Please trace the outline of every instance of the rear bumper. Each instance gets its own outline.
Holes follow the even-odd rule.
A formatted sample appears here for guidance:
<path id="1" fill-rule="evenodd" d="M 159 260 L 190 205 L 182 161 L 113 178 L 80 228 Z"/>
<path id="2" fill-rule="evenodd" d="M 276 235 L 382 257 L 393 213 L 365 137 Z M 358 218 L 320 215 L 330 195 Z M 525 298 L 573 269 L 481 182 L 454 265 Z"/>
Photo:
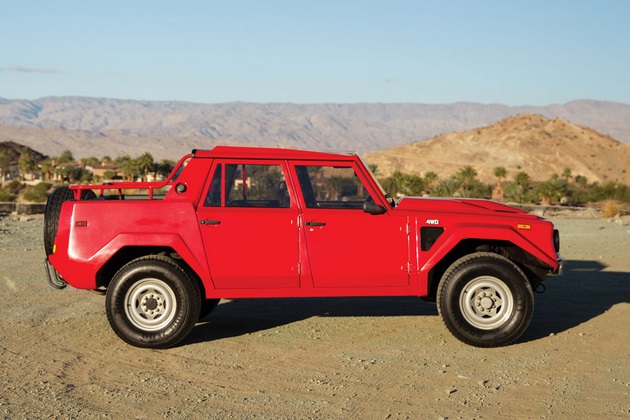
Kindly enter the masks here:
<path id="1" fill-rule="evenodd" d="M 47 257 L 44 262 L 47 278 L 49 285 L 56 289 L 62 289 L 66 287 L 67 283 L 61 277 L 53 266 L 49 262 Z"/>

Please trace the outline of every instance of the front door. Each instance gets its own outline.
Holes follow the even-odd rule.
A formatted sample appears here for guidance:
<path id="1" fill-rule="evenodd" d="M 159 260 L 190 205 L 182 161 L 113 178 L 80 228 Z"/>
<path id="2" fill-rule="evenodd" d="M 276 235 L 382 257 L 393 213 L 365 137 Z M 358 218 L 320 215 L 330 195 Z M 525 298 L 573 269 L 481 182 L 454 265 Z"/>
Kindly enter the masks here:
<path id="1" fill-rule="evenodd" d="M 393 216 L 389 213 L 374 215 L 363 212 L 363 203 L 372 197 L 352 163 L 340 166 L 296 165 L 294 169 L 300 186 L 303 211 L 302 223 L 304 228 L 309 261 L 314 287 L 360 288 L 371 287 L 400 287 L 409 285 L 409 238 L 407 232 L 407 218 L 403 216 Z"/>
<path id="2" fill-rule="evenodd" d="M 291 288 L 299 286 L 298 259 L 298 208 L 289 197 L 282 163 L 270 162 L 265 164 L 228 160 L 220 162 L 216 161 L 204 195 L 203 202 L 198 208 L 198 218 L 212 279 L 216 288 L 221 289 Z"/>

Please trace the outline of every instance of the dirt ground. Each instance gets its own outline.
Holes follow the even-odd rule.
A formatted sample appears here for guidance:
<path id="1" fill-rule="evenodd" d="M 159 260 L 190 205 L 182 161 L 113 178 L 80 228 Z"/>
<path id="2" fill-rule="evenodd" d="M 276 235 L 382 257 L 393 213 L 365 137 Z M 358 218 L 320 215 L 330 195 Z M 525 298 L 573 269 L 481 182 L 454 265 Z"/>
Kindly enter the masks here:
<path id="1" fill-rule="evenodd" d="M 180 418 L 313 418 L 426 419 L 537 418 L 630 418 L 630 221 L 552 217 L 562 234 L 562 254 L 570 261 L 566 276 L 547 280 L 547 293 L 536 295 L 535 319 L 519 343 L 499 349 L 480 349 L 464 345 L 450 335 L 438 317 L 436 307 L 415 298 L 291 299 L 224 301 L 180 346 L 167 350 L 149 350 L 130 347 L 116 337 L 107 323 L 103 296 L 69 288 L 59 291 L 47 286 L 43 267 L 42 218 L 38 216 L 0 218 L 0 415 L 4 418 L 143 418 L 174 416 Z"/>

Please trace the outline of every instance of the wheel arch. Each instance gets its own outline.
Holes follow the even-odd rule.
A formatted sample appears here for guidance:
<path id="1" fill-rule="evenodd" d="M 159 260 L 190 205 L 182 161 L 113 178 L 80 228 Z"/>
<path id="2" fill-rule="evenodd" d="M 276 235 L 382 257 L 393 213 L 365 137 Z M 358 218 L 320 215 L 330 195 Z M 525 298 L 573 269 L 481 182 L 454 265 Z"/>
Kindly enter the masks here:
<path id="1" fill-rule="evenodd" d="M 188 274 L 198 285 L 202 297 L 206 297 L 206 287 L 201 277 L 191 266 L 174 248 L 167 246 L 124 246 L 114 253 L 102 267 L 96 272 L 96 285 L 99 290 L 105 290 L 116 273 L 127 264 L 137 259 L 150 256 L 165 256 L 172 260 L 185 270 Z"/>
<path id="2" fill-rule="evenodd" d="M 477 252 L 491 252 L 506 257 L 520 268 L 524 273 L 528 279 L 533 289 L 546 277 L 546 266 L 538 259 L 510 241 L 500 240 L 476 239 L 464 239 L 459 242 L 436 264 L 428 272 L 427 296 L 425 299 L 429 301 L 435 301 L 439 284 L 444 274 L 452 264 L 463 256 Z"/>

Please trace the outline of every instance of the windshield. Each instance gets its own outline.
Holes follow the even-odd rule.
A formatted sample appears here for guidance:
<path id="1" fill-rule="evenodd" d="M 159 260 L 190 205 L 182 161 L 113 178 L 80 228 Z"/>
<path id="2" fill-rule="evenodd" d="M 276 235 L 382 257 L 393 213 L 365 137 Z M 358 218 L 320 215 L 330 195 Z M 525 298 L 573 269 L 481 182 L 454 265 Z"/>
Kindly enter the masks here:
<path id="1" fill-rule="evenodd" d="M 389 195 L 384 189 L 370 168 L 370 167 L 359 155 L 358 157 L 359 159 L 370 175 L 379 189 L 382 195 L 386 197 L 389 203 L 392 207 L 395 207 L 396 203 L 396 201 L 392 198 Z"/>

